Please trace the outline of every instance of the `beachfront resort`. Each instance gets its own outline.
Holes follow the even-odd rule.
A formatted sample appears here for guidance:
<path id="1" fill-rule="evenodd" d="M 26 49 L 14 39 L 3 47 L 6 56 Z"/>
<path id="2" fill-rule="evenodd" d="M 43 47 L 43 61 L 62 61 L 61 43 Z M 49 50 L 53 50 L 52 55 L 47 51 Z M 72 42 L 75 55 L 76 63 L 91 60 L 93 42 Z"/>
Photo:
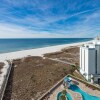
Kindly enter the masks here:
<path id="1" fill-rule="evenodd" d="M 100 100 L 100 0 L 0 0 L 0 100 Z"/>
<path id="2" fill-rule="evenodd" d="M 85 44 L 80 47 L 80 71 L 85 78 L 89 81 L 93 83 L 95 83 L 100 84 L 100 39 L 98 36 L 98 38 L 93 41 L 93 42 Z"/>
<path id="3" fill-rule="evenodd" d="M 99 83 L 99 77 L 94 77 L 94 81 L 89 81 L 88 77 L 93 76 L 99 76 L 100 72 L 99 62 L 100 56 L 95 55 L 99 55 L 100 47 L 99 40 L 92 40 L 94 41 L 87 42 L 83 44 L 71 45 L 63 48 L 55 52 L 46 52 L 40 56 L 36 56 L 30 55 L 26 56 L 13 59 L 2 61 L 0 64 L 0 99 L 3 100 L 91 100 L 100 100 L 100 87 L 98 83 Z M 10 54 L 9 57 L 14 56 Z M 34 50 L 32 50 L 35 54 L 36 54 Z M 83 69 L 84 73 L 82 73 L 81 69 L 82 71 Z M 83 49 L 84 51 L 86 53 L 83 53 Z M 96 61 L 98 62 L 96 64 L 95 60 Z M 46 51 L 46 50 L 47 49 L 43 50 Z M 88 55 L 88 56 L 85 55 L 89 54 Z M 38 53 L 38 48 L 37 51 Z M 88 63 L 85 62 L 87 61 Z"/>

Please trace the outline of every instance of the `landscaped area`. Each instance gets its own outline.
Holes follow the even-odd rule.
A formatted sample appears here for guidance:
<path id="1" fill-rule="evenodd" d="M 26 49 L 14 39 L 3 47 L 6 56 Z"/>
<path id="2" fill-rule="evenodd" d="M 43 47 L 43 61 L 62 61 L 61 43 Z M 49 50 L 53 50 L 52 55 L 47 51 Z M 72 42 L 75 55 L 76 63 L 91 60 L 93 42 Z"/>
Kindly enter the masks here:
<path id="1" fill-rule="evenodd" d="M 28 100 L 32 99 L 32 98 L 36 100 L 44 93 L 49 89 L 57 82 L 66 75 L 69 74 L 71 74 L 72 72 L 72 66 L 68 64 L 63 63 L 51 60 L 47 57 L 37 57 L 39 56 L 34 57 L 28 56 L 30 57 L 14 60 L 13 63 L 14 68 L 13 66 L 11 73 L 6 90 L 4 98 L 4 100 L 9 100 L 13 99 L 18 100 Z M 75 46 L 72 51 L 74 54 L 78 53 L 78 49 L 77 51 L 75 48 Z M 74 74 L 76 74 L 80 76 L 81 77 L 78 73 L 74 72 L 73 73 Z M 66 55 L 66 58 L 69 58 L 69 56 Z M 62 57 L 64 56 L 60 55 L 58 56 L 62 56 Z M 77 58 L 73 58 L 73 60 L 75 59 Z M 74 48 L 75 49 L 75 53 L 74 50 Z M 79 59 L 78 57 L 77 59 Z"/>
<path id="2" fill-rule="evenodd" d="M 70 48 L 62 49 L 61 54 L 57 52 L 52 54 L 52 53 L 47 56 L 49 54 L 45 54 L 44 57 L 34 56 L 35 57 L 29 56 L 25 58 L 13 60 L 13 65 L 10 76 L 8 82 L 7 86 L 3 100 L 12 100 L 10 99 L 19 100 L 36 100 L 40 97 L 45 93 L 61 79 L 65 76 L 69 74 L 71 74 L 75 76 L 79 77 L 79 78 L 84 80 L 83 76 L 76 70 L 74 69 L 78 69 L 73 65 L 65 63 L 50 59 L 50 58 L 59 59 L 62 61 L 63 61 L 63 59 L 70 59 L 69 58 L 73 59 L 73 63 L 75 64 L 75 63 L 79 64 L 78 59 L 79 61 L 79 48 L 77 47 L 72 47 Z M 56 100 L 57 98 L 57 94 L 59 94 L 58 97 L 63 93 L 60 92 L 64 90 L 63 85 L 61 85 L 61 86 L 57 88 L 57 92 L 54 92 L 54 96 L 51 95 L 49 99 L 51 100 Z M 70 98 L 75 98 L 77 100 L 76 98 L 82 98 L 80 94 L 70 90 L 68 90 L 66 91 L 70 94 L 65 94 Z M 70 55 L 74 55 L 75 56 L 72 56 Z M 55 94 L 55 99 L 54 97 Z M 60 58 L 64 58 L 62 59 Z M 68 60 L 64 60 L 66 61 Z M 79 85 L 81 85 L 80 83 Z M 81 99 L 77 99 L 79 100 Z M 71 64 L 71 61 L 70 62 Z M 52 98 L 53 96 L 53 99 Z"/>
<path id="3" fill-rule="evenodd" d="M 29 100 L 33 98 L 36 100 L 44 93 L 50 88 L 58 81 L 67 74 L 69 74 L 71 71 L 71 66 L 61 63 L 49 60 L 50 59 L 44 59 L 41 57 L 29 57 L 27 58 L 20 59 L 18 60 L 14 60 L 14 67 L 12 69 L 11 74 L 9 79 L 7 88 L 5 93 L 4 100 L 9 100 L 13 99 L 18 100 Z"/>
<path id="4" fill-rule="evenodd" d="M 73 47 L 73 46 L 69 48 L 65 48 L 58 52 L 52 53 L 48 53 L 43 56 L 50 58 L 57 59 L 64 61 L 69 62 L 73 64 L 78 63 L 79 65 L 79 47 Z"/>

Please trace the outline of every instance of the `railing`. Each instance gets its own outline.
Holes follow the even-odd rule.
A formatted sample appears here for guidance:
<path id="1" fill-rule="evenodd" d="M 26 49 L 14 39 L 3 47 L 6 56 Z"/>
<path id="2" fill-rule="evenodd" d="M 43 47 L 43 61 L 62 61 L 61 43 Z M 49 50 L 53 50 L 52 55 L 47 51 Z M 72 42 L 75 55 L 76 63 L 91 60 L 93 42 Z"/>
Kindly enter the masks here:
<path id="1" fill-rule="evenodd" d="M 12 67 L 12 63 L 8 62 L 7 61 L 9 68 L 8 66 L 7 73 L 4 77 L 4 79 L 3 83 L 1 87 L 0 94 L 0 100 L 3 100 L 4 94 L 7 84 L 10 73 Z"/>
<path id="2" fill-rule="evenodd" d="M 39 100 L 43 100 L 49 95 L 59 86 L 62 84 L 63 80 L 65 77 L 62 79 L 51 88 L 38 99 Z"/>
<path id="3" fill-rule="evenodd" d="M 83 83 L 93 87 L 95 89 L 99 90 L 100 92 L 100 87 L 97 86 L 89 82 L 78 78 L 74 76 L 69 74 L 69 76 Z"/>

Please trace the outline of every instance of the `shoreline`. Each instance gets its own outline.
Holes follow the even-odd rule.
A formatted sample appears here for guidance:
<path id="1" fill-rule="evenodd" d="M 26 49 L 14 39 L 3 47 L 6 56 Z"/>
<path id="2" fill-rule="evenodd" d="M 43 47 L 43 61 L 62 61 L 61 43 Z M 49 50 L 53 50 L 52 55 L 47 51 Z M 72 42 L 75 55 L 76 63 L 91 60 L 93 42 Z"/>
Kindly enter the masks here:
<path id="1" fill-rule="evenodd" d="M 4 61 L 5 60 L 19 59 L 24 57 L 31 56 L 41 56 L 46 53 L 50 53 L 59 51 L 64 48 L 72 46 L 77 46 L 81 45 L 85 43 L 91 42 L 93 40 L 90 41 L 82 42 L 67 44 L 60 45 L 45 47 L 40 48 L 25 50 L 12 52 L 6 53 L 1 53 L 0 56 L 0 62 Z"/>

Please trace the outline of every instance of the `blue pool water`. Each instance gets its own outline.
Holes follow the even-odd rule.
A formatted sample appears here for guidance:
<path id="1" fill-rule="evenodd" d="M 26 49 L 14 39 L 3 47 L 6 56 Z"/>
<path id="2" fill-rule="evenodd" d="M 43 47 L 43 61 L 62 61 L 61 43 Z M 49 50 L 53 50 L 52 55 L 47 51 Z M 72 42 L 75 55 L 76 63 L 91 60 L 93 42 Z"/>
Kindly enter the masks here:
<path id="1" fill-rule="evenodd" d="M 73 91 L 77 92 L 81 94 L 83 98 L 83 100 L 100 100 L 100 97 L 93 96 L 87 93 L 82 90 L 77 86 L 76 85 L 72 85 L 68 88 L 71 89 Z"/>
<path id="2" fill-rule="evenodd" d="M 72 100 L 72 98 L 70 94 L 68 93 L 66 93 L 67 99 L 68 100 Z M 62 92 L 59 92 L 57 96 L 57 100 L 60 100 L 60 96 L 62 95 Z"/>

